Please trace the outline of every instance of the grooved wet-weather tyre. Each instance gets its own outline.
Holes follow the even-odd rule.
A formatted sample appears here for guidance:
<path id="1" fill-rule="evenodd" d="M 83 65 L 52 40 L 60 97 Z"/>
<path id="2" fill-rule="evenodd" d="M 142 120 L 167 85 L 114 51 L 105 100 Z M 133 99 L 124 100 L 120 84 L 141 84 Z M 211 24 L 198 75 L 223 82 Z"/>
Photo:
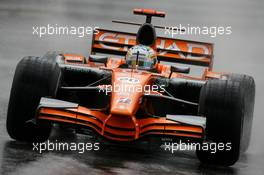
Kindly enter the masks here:
<path id="1" fill-rule="evenodd" d="M 59 67 L 56 61 L 56 55 L 48 53 L 42 57 L 24 57 L 17 65 L 14 77 L 10 95 L 6 124 L 8 133 L 10 137 L 16 140 L 28 142 L 41 142 L 47 140 L 50 134 L 51 128 L 51 124 L 47 123 L 38 123 L 30 122 L 35 116 L 37 107 L 39 103 L 41 97 L 47 97 L 45 96 L 55 97 L 58 88 L 60 83 L 61 76 L 61 72 Z"/>
<path id="2" fill-rule="evenodd" d="M 246 151 L 248 149 L 249 145 L 250 142 L 253 118 L 254 107 L 255 97 L 255 84 L 254 80 L 251 76 L 239 74 L 225 74 L 226 78 L 232 81 L 239 82 L 241 83 L 241 89 L 242 93 L 244 96 L 245 113 L 243 125 L 243 131 L 241 141 L 241 151 L 242 153 Z"/>
<path id="3" fill-rule="evenodd" d="M 206 150 L 202 149 L 198 149 L 196 152 L 199 159 L 202 163 L 215 164 L 227 166 L 233 165 L 239 158 L 242 143 L 243 127 L 244 120 L 248 106 L 246 106 L 245 101 L 246 95 L 244 90 L 242 90 L 243 84 L 241 81 L 234 81 L 230 79 L 226 80 L 208 80 L 206 84 L 202 88 L 200 93 L 199 108 L 199 113 L 206 117 L 206 140 L 209 144 L 224 145 L 224 150 L 222 145 L 221 149 L 217 149 L 216 152 L 210 149 Z"/>

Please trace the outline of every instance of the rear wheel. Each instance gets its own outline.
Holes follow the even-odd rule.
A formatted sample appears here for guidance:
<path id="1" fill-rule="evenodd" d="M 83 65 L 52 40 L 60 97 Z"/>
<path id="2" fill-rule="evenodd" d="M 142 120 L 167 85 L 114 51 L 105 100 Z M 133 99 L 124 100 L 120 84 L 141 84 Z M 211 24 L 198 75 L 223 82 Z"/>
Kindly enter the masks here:
<path id="1" fill-rule="evenodd" d="M 33 124 L 35 123 L 30 121 L 35 117 L 37 107 L 41 98 L 46 96 L 55 97 L 59 86 L 60 85 L 61 73 L 60 69 L 56 61 L 56 57 L 54 53 L 49 53 L 42 57 L 26 57 L 21 60 L 17 65 L 13 81 L 9 102 L 6 127 L 10 137 L 16 140 L 28 142 L 41 142 L 47 140 L 50 134 L 51 128 L 51 124 L 47 123 L 41 123 Z"/>
<path id="2" fill-rule="evenodd" d="M 226 80 L 210 80 L 202 87 L 200 95 L 199 106 L 199 113 L 207 118 L 206 125 L 206 140 L 211 144 L 216 144 L 216 146 L 222 145 L 221 149 L 217 149 L 216 152 L 209 149 L 208 150 L 200 149 L 196 151 L 198 157 L 202 163 L 216 164 L 223 165 L 227 166 L 232 165 L 239 159 L 240 152 L 242 145 L 242 136 L 244 128 L 244 121 L 246 116 L 246 112 L 249 108 L 245 102 L 246 95 L 244 90 L 242 90 L 244 84 L 240 81 L 234 81 L 230 79 Z"/>

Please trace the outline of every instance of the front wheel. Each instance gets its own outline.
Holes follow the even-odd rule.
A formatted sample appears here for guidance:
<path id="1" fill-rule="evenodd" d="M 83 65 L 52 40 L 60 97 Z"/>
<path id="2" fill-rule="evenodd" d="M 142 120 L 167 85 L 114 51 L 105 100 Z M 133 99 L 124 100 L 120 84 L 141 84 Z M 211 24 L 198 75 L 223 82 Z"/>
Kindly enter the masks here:
<path id="1" fill-rule="evenodd" d="M 227 79 L 236 82 L 238 82 L 242 85 L 240 85 L 242 93 L 243 95 L 244 93 L 244 101 L 245 109 L 244 113 L 245 113 L 243 125 L 243 130 L 241 144 L 241 151 L 242 153 L 246 152 L 248 148 L 250 143 L 252 126 L 253 120 L 254 105 L 255 99 L 255 83 L 253 77 L 247 75 L 237 74 L 228 74 L 224 75 Z"/>
<path id="2" fill-rule="evenodd" d="M 51 123 L 39 123 L 35 124 L 30 122 L 35 116 L 37 107 L 39 103 L 41 97 L 49 96 L 54 97 L 56 96 L 57 90 L 60 83 L 61 76 L 61 72 L 56 60 L 55 56 L 46 55 L 43 57 L 26 57 L 21 60 L 17 65 L 14 77 L 9 101 L 6 126 L 8 133 L 10 137 L 16 140 L 28 142 L 41 142 L 47 140 L 50 134 L 51 128 Z"/>
<path id="3" fill-rule="evenodd" d="M 215 164 L 227 166 L 233 165 L 239 158 L 241 149 L 242 141 L 242 134 L 244 129 L 243 125 L 245 118 L 245 111 L 247 111 L 248 106 L 246 106 L 245 101 L 246 94 L 242 89 L 242 82 L 230 80 L 208 80 L 206 84 L 202 88 L 200 93 L 199 108 L 199 113 L 206 117 L 206 141 L 210 144 L 214 143 L 218 146 L 220 145 L 224 145 L 224 149 L 213 151 L 209 149 L 209 150 L 198 149 L 196 152 L 199 159 L 202 163 Z"/>

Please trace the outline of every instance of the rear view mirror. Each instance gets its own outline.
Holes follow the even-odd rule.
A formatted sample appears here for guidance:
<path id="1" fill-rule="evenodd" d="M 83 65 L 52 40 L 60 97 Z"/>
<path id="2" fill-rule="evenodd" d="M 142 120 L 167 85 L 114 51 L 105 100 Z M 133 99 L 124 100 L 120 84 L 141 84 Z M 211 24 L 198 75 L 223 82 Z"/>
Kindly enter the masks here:
<path id="1" fill-rule="evenodd" d="M 182 73 L 188 74 L 190 71 L 190 67 L 182 66 L 171 66 L 171 70 L 170 68 L 171 71 L 169 77 L 170 78 L 173 72 Z"/>
<path id="2" fill-rule="evenodd" d="M 91 62 L 102 63 L 106 66 L 108 59 L 108 57 L 107 56 L 97 55 L 90 55 L 89 58 L 90 63 Z"/>

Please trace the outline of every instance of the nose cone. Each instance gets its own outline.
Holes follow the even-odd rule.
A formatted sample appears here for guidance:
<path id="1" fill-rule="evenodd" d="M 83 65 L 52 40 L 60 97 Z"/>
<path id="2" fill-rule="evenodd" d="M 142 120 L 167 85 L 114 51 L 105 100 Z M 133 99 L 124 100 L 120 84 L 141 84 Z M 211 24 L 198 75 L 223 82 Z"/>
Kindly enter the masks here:
<path id="1" fill-rule="evenodd" d="M 125 115 L 132 116 L 135 112 L 137 108 L 138 103 L 135 102 L 139 101 L 139 100 L 138 96 L 137 99 L 134 95 L 134 97 L 129 96 L 125 97 L 119 96 L 121 97 L 114 97 L 114 98 L 111 109 L 111 113 L 117 115 Z"/>
<path id="2" fill-rule="evenodd" d="M 112 90 L 111 105 L 110 110 L 111 114 L 120 115 L 128 115 L 130 116 L 135 114 L 140 104 L 140 102 L 141 98 L 144 93 L 144 87 L 149 81 L 151 74 L 149 73 L 145 73 L 139 72 L 135 70 L 131 72 L 133 70 L 128 70 L 122 69 L 117 71 L 113 72 L 112 76 Z"/>

